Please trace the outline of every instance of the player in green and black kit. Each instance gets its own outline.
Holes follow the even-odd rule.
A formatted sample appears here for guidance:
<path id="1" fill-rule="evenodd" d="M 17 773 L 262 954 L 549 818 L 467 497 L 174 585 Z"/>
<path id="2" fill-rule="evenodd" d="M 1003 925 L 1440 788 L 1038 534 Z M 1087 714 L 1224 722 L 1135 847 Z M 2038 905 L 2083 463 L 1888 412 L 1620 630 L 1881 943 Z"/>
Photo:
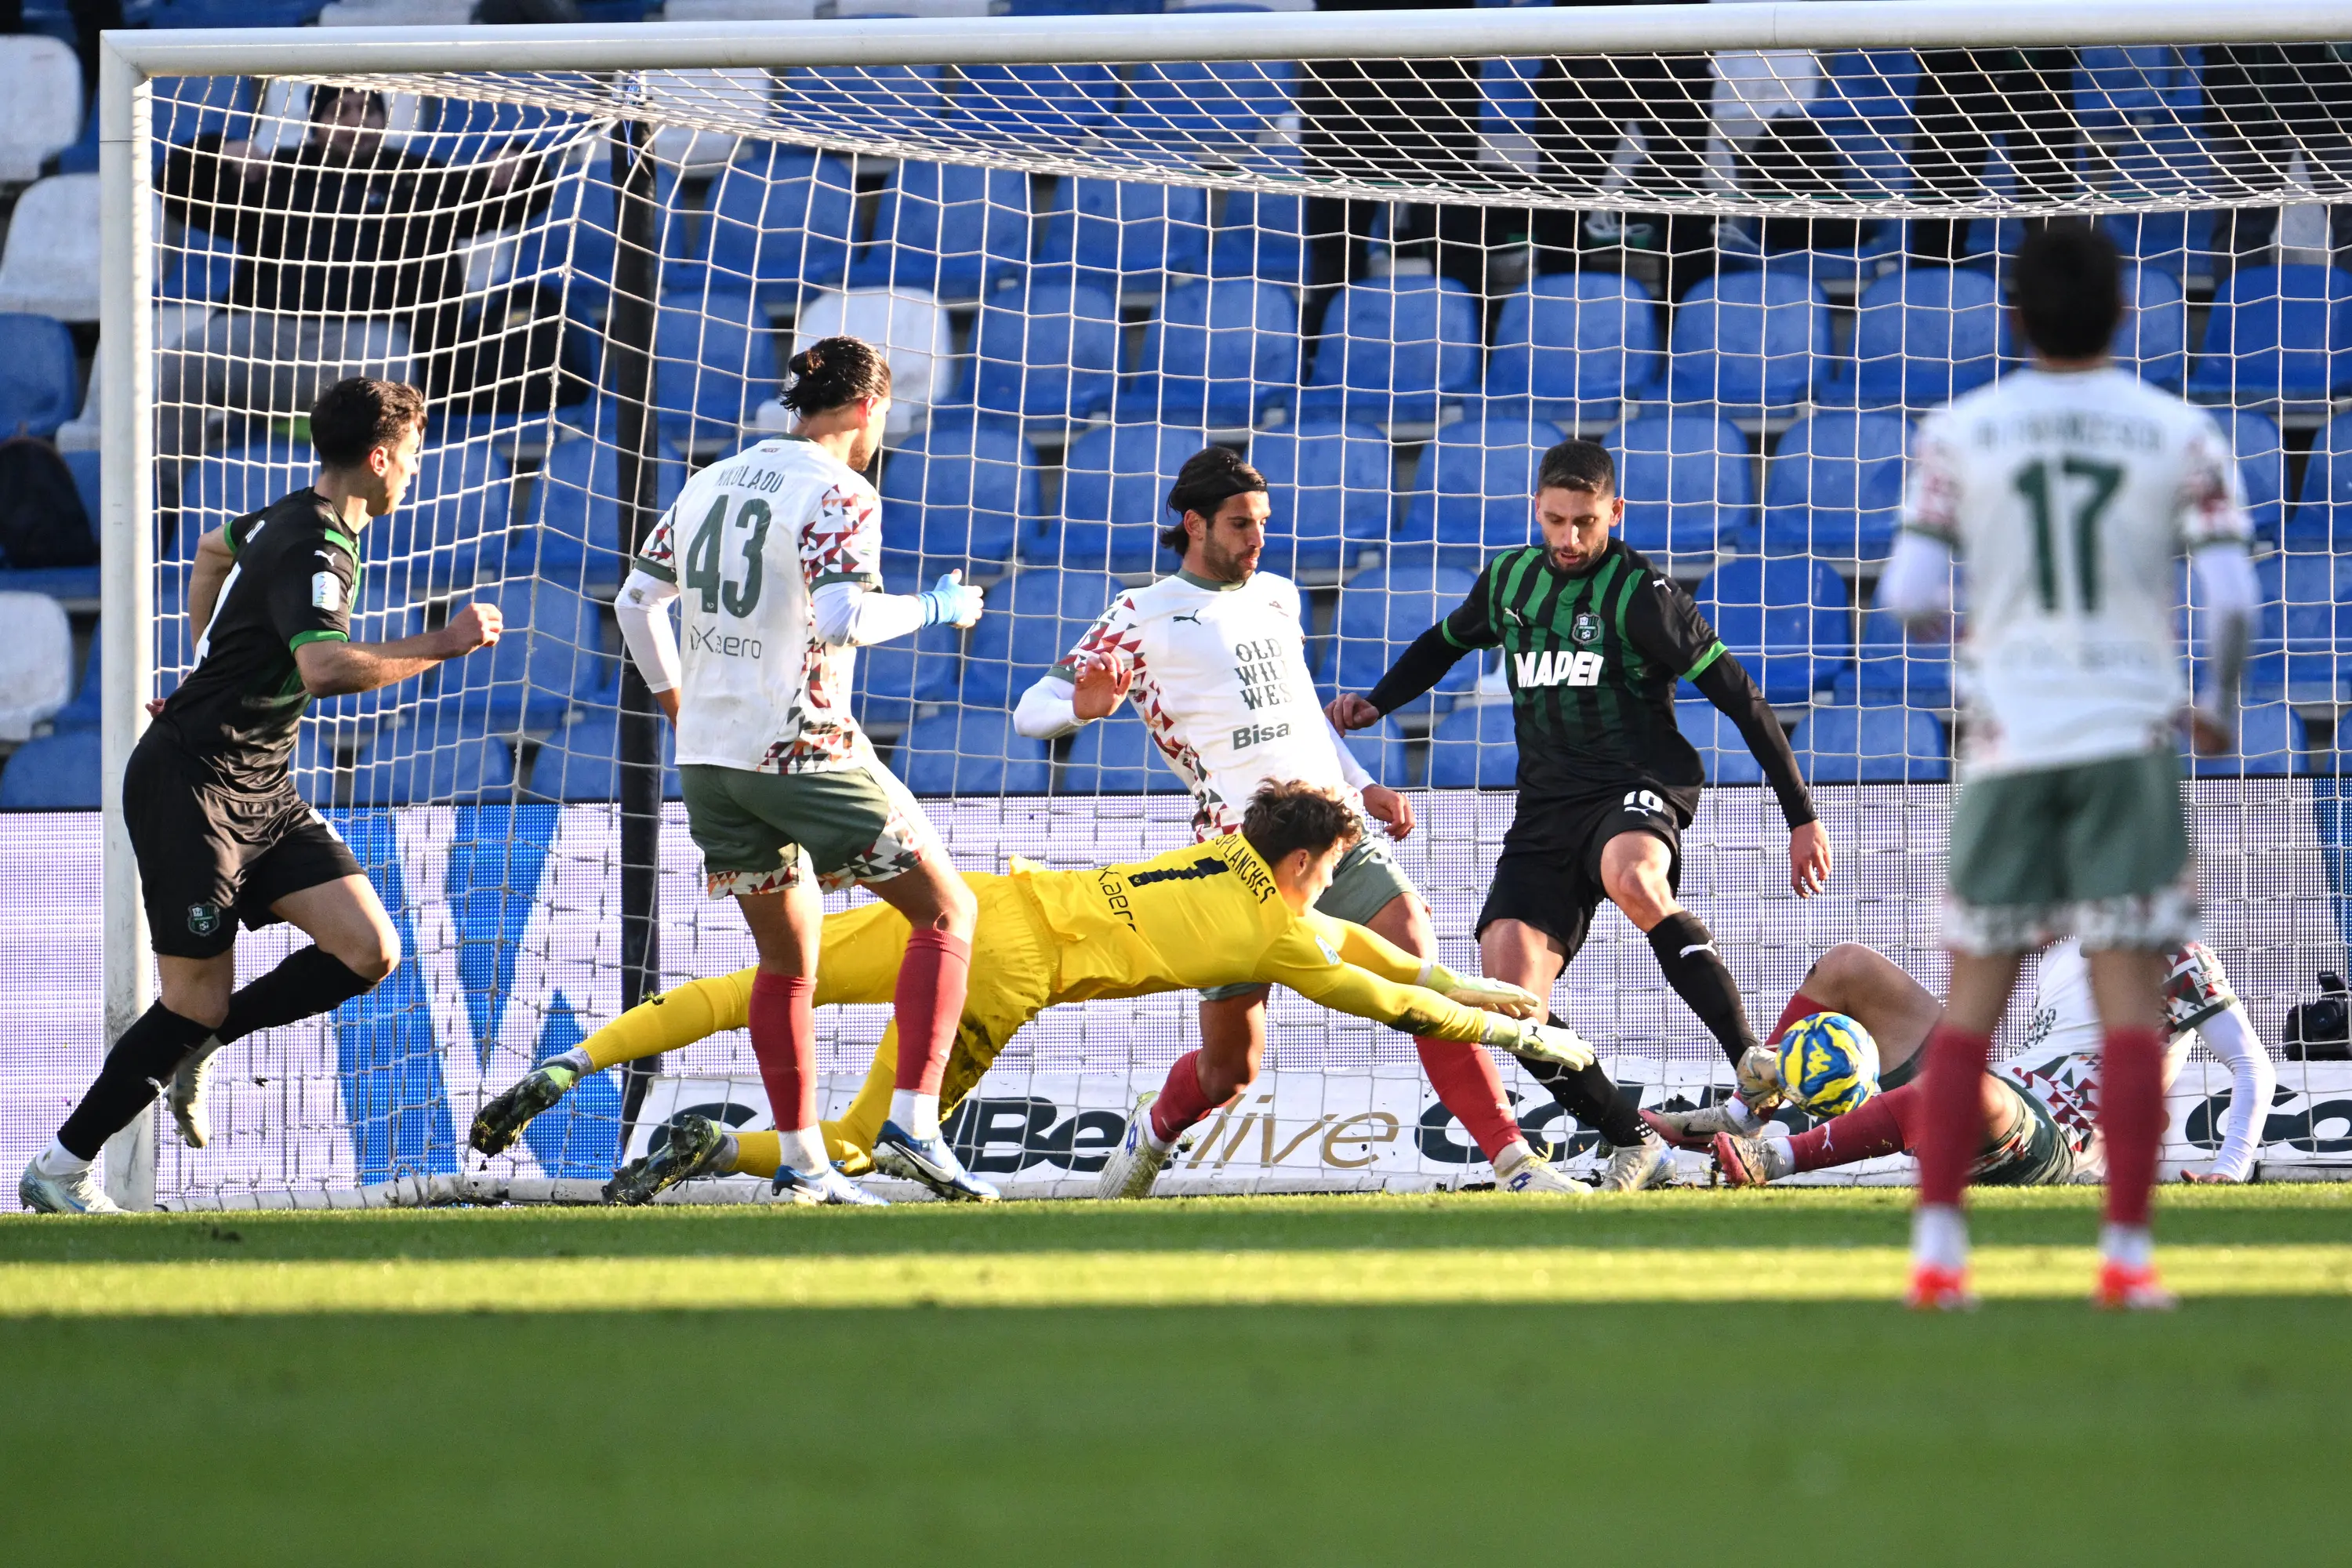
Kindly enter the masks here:
<path id="1" fill-rule="evenodd" d="M 105 1141 L 134 1120 L 166 1084 L 184 1139 L 200 1147 L 206 1140 L 200 1097 L 202 1062 L 224 1043 L 324 1012 L 375 985 L 399 961 L 399 937 L 372 886 L 334 829 L 301 798 L 289 770 L 299 721 L 311 697 L 374 690 L 497 640 L 502 626 L 495 606 L 467 605 L 436 631 L 382 644 L 354 645 L 349 636 L 363 525 L 396 508 L 417 466 L 425 415 L 422 395 L 404 384 L 355 377 L 331 386 L 310 412 L 310 434 L 322 468 L 316 481 L 202 537 L 187 593 L 190 626 L 203 627 L 190 670 L 134 747 L 123 775 L 121 812 L 139 869 L 162 995 L 114 1044 L 95 1083 L 20 1181 L 19 1199 L 34 1211 L 84 1213 L 113 1210 L 90 1165 Z M 236 931 L 285 921 L 314 939 L 244 988 L 236 990 Z"/>
<path id="2" fill-rule="evenodd" d="M 1516 717 L 1518 805 L 1477 924 L 1484 973 L 1546 994 L 1585 941 L 1598 902 L 1608 898 L 1647 936 L 1668 981 L 1708 1028 L 1735 1067 L 1756 1042 L 1736 984 L 1702 920 L 1679 905 L 1680 833 L 1693 818 L 1705 776 L 1700 758 L 1675 723 L 1675 686 L 1686 679 L 1735 721 L 1772 785 L 1790 828 L 1790 886 L 1801 897 L 1825 887 L 1832 857 L 1786 738 L 1759 690 L 1678 584 L 1611 534 L 1623 513 L 1611 457 L 1598 445 L 1571 439 L 1549 449 L 1539 467 L 1534 509 L 1542 541 L 1490 560 L 1465 601 L 1415 641 L 1369 695 L 1337 698 L 1328 713 L 1341 730 L 1363 728 L 1431 689 L 1466 651 L 1501 648 Z M 1646 1186 L 1671 1171 L 1665 1146 L 1643 1126 L 1632 1104 L 1596 1067 L 1546 1079 L 1564 1109 L 1599 1130 L 1613 1149 L 1603 1186 Z"/>

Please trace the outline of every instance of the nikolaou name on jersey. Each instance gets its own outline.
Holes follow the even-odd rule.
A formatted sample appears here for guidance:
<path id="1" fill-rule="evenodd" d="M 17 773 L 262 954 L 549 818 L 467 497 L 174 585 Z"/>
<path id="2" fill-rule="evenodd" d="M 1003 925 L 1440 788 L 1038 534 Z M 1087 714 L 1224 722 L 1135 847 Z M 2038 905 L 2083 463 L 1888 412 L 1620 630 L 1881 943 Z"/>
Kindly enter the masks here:
<path id="1" fill-rule="evenodd" d="M 1515 653 L 1513 657 L 1515 684 L 1521 689 L 1558 687 L 1588 688 L 1598 686 L 1604 663 L 1603 657 L 1599 651 L 1561 649 Z"/>

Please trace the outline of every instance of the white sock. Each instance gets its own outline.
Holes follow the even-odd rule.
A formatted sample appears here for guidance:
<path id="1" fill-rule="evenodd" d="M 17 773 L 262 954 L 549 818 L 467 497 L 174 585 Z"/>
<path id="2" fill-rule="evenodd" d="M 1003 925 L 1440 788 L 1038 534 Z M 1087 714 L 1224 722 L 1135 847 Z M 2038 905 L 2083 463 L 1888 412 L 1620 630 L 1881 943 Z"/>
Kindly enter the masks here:
<path id="1" fill-rule="evenodd" d="M 1916 1264 L 1958 1270 L 1967 1267 L 1969 1247 L 1966 1220 L 1963 1212 L 1956 1205 L 1923 1205 L 1916 1211 L 1913 1230 L 1913 1258 Z"/>
<path id="2" fill-rule="evenodd" d="M 35 1167 L 44 1175 L 61 1177 L 81 1173 L 91 1169 L 92 1162 L 76 1155 L 54 1140 L 49 1147 L 35 1159 Z"/>
<path id="3" fill-rule="evenodd" d="M 889 1117 L 907 1133 L 919 1140 L 937 1139 L 940 1133 L 939 1119 L 940 1099 L 938 1094 L 901 1089 L 893 1090 Z"/>
<path id="4" fill-rule="evenodd" d="M 1495 1158 L 1491 1164 L 1497 1178 L 1505 1178 L 1535 1156 L 1531 1146 L 1524 1138 L 1517 1141 Z"/>
<path id="5" fill-rule="evenodd" d="M 2152 1236 L 2148 1227 L 2108 1224 L 2102 1226 L 2100 1244 L 2101 1254 L 2106 1260 L 2137 1269 L 2149 1267 L 2152 1260 Z"/>
<path id="6" fill-rule="evenodd" d="M 1793 1152 L 1790 1139 L 1785 1136 L 1771 1136 L 1762 1140 L 1768 1179 L 1777 1180 L 1790 1174 L 1793 1170 Z"/>
<path id="7" fill-rule="evenodd" d="M 817 1175 L 830 1168 L 821 1128 L 814 1125 L 797 1130 L 779 1130 L 782 1163 L 803 1175 Z"/>

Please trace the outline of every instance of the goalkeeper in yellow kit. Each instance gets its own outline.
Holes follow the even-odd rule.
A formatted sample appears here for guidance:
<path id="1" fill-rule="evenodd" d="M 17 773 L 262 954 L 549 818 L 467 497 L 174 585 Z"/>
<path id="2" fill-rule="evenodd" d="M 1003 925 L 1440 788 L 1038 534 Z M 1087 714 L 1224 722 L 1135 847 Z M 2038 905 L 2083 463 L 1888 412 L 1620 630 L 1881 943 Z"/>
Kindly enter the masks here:
<path id="1" fill-rule="evenodd" d="M 1311 910 L 1360 829 L 1354 812 L 1336 797 L 1306 784 L 1267 784 L 1250 803 L 1242 831 L 1135 863 L 1079 871 L 1049 871 L 1016 860 L 1010 875 L 965 874 L 980 902 L 971 982 L 941 1089 L 943 1110 L 969 1093 L 1012 1036 L 1041 1010 L 1060 1004 L 1247 983 L 1279 983 L 1324 1005 L 1420 1036 L 1482 1044 L 1578 1068 L 1592 1053 L 1571 1031 L 1535 1020 L 1542 1003 L 1515 984 L 1461 975 L 1409 954 L 1371 931 Z M 525 1125 L 588 1073 L 744 1026 L 755 969 L 688 984 L 633 1009 L 485 1105 L 473 1124 L 470 1145 L 487 1154 L 509 1148 Z M 658 1152 L 623 1168 L 605 1190 L 613 1201 L 640 1203 L 690 1177 L 734 1173 L 773 1176 L 781 1156 L 774 1132 L 731 1132 L 701 1117 L 680 1117 Z M 815 999 L 817 1005 L 888 1001 L 909 926 L 891 907 L 877 902 L 825 918 Z M 863 1088 L 845 1117 L 824 1126 L 829 1153 L 853 1172 L 862 1169 L 888 1108 L 896 1059 L 895 1030 L 885 1035 Z"/>

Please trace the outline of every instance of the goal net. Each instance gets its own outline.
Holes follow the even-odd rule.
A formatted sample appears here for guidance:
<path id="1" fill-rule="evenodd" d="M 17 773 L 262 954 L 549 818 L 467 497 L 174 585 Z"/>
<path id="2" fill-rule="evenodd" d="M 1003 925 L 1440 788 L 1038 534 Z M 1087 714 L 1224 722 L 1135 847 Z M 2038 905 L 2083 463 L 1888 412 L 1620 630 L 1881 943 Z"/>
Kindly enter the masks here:
<path id="1" fill-rule="evenodd" d="M 968 869 L 1130 860 L 1187 841 L 1191 805 L 1129 710 L 1049 747 L 1013 731 L 1009 709 L 1119 590 L 1174 568 L 1155 542 L 1174 468 L 1211 442 L 1244 451 L 1273 488 L 1268 567 L 1300 583 L 1318 689 L 1360 691 L 1465 592 L 1486 552 L 1527 542 L 1535 461 L 1567 434 L 1599 439 L 1619 463 L 1627 541 L 1682 578 L 1790 725 L 1840 858 L 1827 896 L 1791 897 L 1780 817 L 1736 731 L 1686 689 L 1681 713 L 1715 784 L 1684 843 L 1683 897 L 1708 921 L 1762 1026 L 1829 944 L 1866 941 L 1935 987 L 1953 713 L 1952 667 L 1870 610 L 1918 416 L 2022 363 L 2001 304 L 2010 258 L 2030 224 L 2095 222 L 2117 239 L 2136 303 L 2117 354 L 2143 377 L 2210 405 L 2234 437 L 2262 539 L 2265 609 L 2242 755 L 2191 784 L 2213 940 L 2264 1035 L 2344 947 L 2333 767 L 2338 672 L 2334 398 L 2352 385 L 2352 277 L 2335 266 L 2352 182 L 2352 62 L 2325 42 L 2191 42 L 2180 6 L 2071 38 L 2036 9 L 1841 5 L 1806 38 L 1746 7 L 1703 8 L 1646 39 L 1625 14 L 1455 12 L 1442 18 L 1270 16 L 642 28 L 521 31 L 430 55 L 411 33 L 244 35 L 251 48 L 142 54 L 152 105 L 130 157 L 153 331 L 114 469 L 152 510 L 118 532 L 152 594 L 152 685 L 110 666 L 117 710 L 169 690 L 192 657 L 185 585 L 197 539 L 308 477 L 304 410 L 324 384 L 362 370 L 418 382 L 434 409 L 425 467 L 404 507 L 369 529 L 355 637 L 404 636 L 479 600 L 504 611 L 505 640 L 420 681 L 313 705 L 298 764 L 394 911 L 406 957 L 387 983 L 328 1019 L 237 1042 L 216 1064 L 213 1146 L 156 1138 L 154 1192 L 185 1205 L 583 1194 L 683 1110 L 766 1126 L 757 1073 L 740 1031 L 586 1083 L 495 1161 L 463 1146 L 478 1103 L 651 991 L 751 962 L 740 916 L 710 901 L 642 691 L 626 687 L 610 605 L 630 549 L 692 470 L 781 426 L 779 368 L 799 342 L 843 331 L 887 344 L 898 408 L 878 472 L 889 585 L 905 592 L 950 569 L 989 584 L 986 619 L 860 652 L 858 711 Z M 1176 1163 L 1171 1184 L 1206 1191 L 1450 1184 L 1488 1174 L 1397 1034 L 1276 996 L 1266 1076 Z M 1018 1192 L 1081 1191 L 1142 1089 L 1196 1039 L 1192 994 L 1058 1009 L 1014 1039 L 951 1129 L 973 1165 Z M 1512 803 L 1512 728 L 1500 671 L 1474 659 L 1355 746 L 1379 780 L 1421 793 L 1401 861 L 1431 902 L 1448 963 L 1475 964 L 1472 926 Z M 1729 1070 L 1630 925 L 1605 910 L 1554 1002 L 1650 1106 L 1727 1092 Z M 2352 1085 L 2285 1063 L 2273 1165 L 2342 1158 Z M 2168 1160 L 2205 1156 L 2230 1080 L 2200 1053 L 2177 1087 Z M 849 1007 L 821 1019 L 829 1108 L 861 1078 L 887 1010 Z M 1593 1141 L 1508 1067 L 1525 1127 L 1581 1163 Z M 282 926 L 243 940 L 247 978 L 289 945 Z"/>

